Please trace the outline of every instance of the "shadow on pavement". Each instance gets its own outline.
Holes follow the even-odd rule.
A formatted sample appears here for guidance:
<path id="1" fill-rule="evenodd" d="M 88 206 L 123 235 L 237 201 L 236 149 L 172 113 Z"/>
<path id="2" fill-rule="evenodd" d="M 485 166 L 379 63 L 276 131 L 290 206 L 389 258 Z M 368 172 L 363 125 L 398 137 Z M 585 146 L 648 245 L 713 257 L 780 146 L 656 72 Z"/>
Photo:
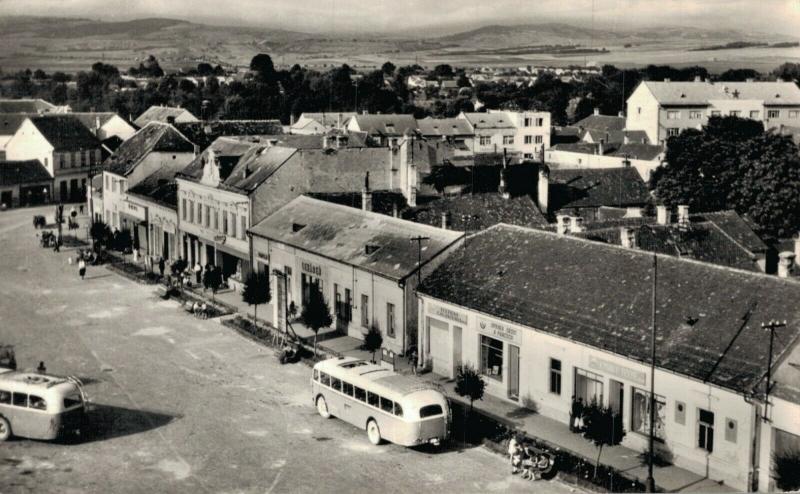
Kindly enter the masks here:
<path id="1" fill-rule="evenodd" d="M 106 440 L 146 432 L 164 426 L 182 417 L 163 413 L 132 409 L 108 405 L 93 404 L 93 409 L 87 414 L 87 422 L 80 437 L 72 442 L 79 443 L 87 443 Z"/>

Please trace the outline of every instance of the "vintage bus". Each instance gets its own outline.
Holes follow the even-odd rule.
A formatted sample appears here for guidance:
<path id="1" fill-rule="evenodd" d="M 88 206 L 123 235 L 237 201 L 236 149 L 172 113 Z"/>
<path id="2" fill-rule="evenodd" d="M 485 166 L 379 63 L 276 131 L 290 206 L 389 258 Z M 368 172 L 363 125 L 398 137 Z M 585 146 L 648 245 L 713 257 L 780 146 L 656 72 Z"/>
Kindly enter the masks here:
<path id="1" fill-rule="evenodd" d="M 4 441 L 13 436 L 44 440 L 51 440 L 65 436 L 71 433 L 79 433 L 85 421 L 86 399 L 81 382 L 74 378 L 19 371 L 0 373 L 0 441 Z"/>
<path id="2" fill-rule="evenodd" d="M 415 446 L 425 444 L 439 445 L 449 436 L 450 412 L 446 397 L 431 384 L 426 384 L 410 377 L 399 374 L 385 367 L 352 357 L 340 357 L 319 362 L 313 367 L 311 384 L 313 402 L 321 416 L 325 418 L 335 416 L 358 427 L 366 429 L 368 438 L 376 446 L 384 440 L 403 446 Z"/>

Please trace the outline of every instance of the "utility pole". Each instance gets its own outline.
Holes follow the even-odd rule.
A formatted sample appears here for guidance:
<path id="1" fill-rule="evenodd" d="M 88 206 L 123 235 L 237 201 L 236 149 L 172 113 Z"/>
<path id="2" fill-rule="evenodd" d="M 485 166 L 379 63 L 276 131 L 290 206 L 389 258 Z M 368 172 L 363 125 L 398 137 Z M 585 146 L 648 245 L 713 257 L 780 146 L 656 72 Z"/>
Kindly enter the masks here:
<path id="1" fill-rule="evenodd" d="M 786 319 L 782 322 L 771 320 L 767 323 L 762 323 L 762 329 L 768 329 L 770 332 L 768 361 L 766 379 L 765 402 L 762 420 L 766 422 L 770 420 L 767 413 L 769 404 L 769 397 L 771 385 L 771 373 L 774 335 L 775 329 L 782 328 L 787 325 Z"/>
<path id="2" fill-rule="evenodd" d="M 410 241 L 417 242 L 418 252 L 418 265 L 417 267 L 418 271 L 417 275 L 418 281 L 418 288 L 421 283 L 421 246 L 422 242 L 430 239 L 430 237 L 417 236 L 411 238 Z"/>
<path id="3" fill-rule="evenodd" d="M 650 381 L 649 418 L 648 457 L 648 473 L 645 486 L 647 492 L 655 492 L 655 483 L 653 475 L 654 445 L 655 396 L 654 391 L 655 366 L 656 356 L 656 322 L 657 284 L 657 256 L 654 250 L 653 254 L 652 275 L 652 290 L 651 325 L 651 358 Z"/>

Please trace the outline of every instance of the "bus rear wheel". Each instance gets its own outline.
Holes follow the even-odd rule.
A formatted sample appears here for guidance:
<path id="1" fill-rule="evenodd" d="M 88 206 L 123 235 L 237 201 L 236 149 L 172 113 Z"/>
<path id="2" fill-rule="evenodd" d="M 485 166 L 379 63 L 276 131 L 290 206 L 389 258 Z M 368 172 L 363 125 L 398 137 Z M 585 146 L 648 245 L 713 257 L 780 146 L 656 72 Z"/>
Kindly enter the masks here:
<path id="1" fill-rule="evenodd" d="M 317 397 L 316 404 L 318 412 L 323 418 L 327 419 L 331 417 L 331 416 L 328 410 L 327 404 L 324 397 L 320 395 Z"/>
<path id="2" fill-rule="evenodd" d="M 0 442 L 6 441 L 10 438 L 12 434 L 10 425 L 7 419 L 1 416 L 0 417 Z"/>
<path id="3" fill-rule="evenodd" d="M 382 443 L 382 439 L 378 425 L 374 419 L 371 419 L 367 425 L 367 434 L 370 441 L 373 445 L 379 445 Z"/>

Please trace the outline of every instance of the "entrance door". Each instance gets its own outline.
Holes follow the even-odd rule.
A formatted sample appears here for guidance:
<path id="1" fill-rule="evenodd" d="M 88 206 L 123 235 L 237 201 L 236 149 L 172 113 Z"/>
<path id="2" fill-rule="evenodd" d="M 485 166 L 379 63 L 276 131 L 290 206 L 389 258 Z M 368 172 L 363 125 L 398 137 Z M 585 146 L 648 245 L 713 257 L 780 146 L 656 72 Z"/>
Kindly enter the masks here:
<path id="1" fill-rule="evenodd" d="M 206 248 L 206 263 L 209 264 L 216 265 L 216 262 L 214 249 L 213 245 L 208 245 L 207 243 Z"/>
<path id="2" fill-rule="evenodd" d="M 457 375 L 457 371 L 462 362 L 462 328 L 458 326 L 453 326 L 453 376 Z"/>
<path id="3" fill-rule="evenodd" d="M 283 276 L 275 276 L 276 299 L 275 302 L 277 311 L 276 312 L 276 323 L 279 330 L 284 331 L 286 330 L 286 287 L 286 282 Z"/>
<path id="4" fill-rule="evenodd" d="M 450 349 L 449 341 L 449 331 L 448 324 L 433 318 L 428 318 L 429 348 L 429 354 L 432 360 L 433 368 L 433 372 L 441 376 L 451 376 L 452 367 L 449 353 Z"/>
<path id="5" fill-rule="evenodd" d="M 60 198 L 61 202 L 67 202 L 68 196 L 68 194 L 67 181 L 63 180 L 61 181 L 60 182 Z"/>
<path id="6" fill-rule="evenodd" d="M 509 350 L 508 363 L 509 368 L 508 377 L 508 398 L 514 400 L 519 400 L 519 347 L 512 345 L 508 345 Z"/>
<path id="7" fill-rule="evenodd" d="M 4 204 L 7 207 L 12 207 L 12 191 L 3 191 L 0 195 L 0 204 Z"/>
<path id="8" fill-rule="evenodd" d="M 170 257 L 169 252 L 170 254 L 169 235 L 166 231 L 161 234 L 163 235 L 162 248 L 161 256 L 165 259 L 169 259 Z"/>
<path id="9" fill-rule="evenodd" d="M 611 379 L 610 382 L 609 406 L 615 414 L 619 414 L 621 415 L 624 408 L 624 384 L 615 380 Z"/>

